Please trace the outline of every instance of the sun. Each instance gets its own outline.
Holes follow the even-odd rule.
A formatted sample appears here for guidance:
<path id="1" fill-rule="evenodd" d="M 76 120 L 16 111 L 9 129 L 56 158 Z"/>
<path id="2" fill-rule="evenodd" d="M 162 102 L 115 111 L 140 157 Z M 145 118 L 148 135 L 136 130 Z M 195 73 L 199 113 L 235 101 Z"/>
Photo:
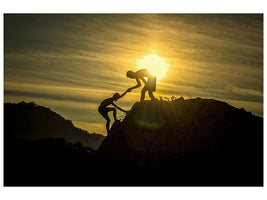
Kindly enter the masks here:
<path id="1" fill-rule="evenodd" d="M 159 80 L 165 77 L 167 70 L 168 66 L 166 62 L 165 62 L 163 58 L 155 54 L 151 54 L 144 57 L 144 58 L 138 61 L 138 68 L 140 69 L 144 69 L 144 68 L 148 69 L 149 72 L 153 75 L 157 77 L 157 80 Z"/>

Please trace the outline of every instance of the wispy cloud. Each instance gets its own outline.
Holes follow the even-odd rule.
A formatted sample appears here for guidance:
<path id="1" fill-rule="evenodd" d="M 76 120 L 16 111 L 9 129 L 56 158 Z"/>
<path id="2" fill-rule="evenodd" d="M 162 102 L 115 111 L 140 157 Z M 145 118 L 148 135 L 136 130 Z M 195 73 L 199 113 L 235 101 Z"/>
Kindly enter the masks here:
<path id="1" fill-rule="evenodd" d="M 156 95 L 214 98 L 233 102 L 236 106 L 241 105 L 253 112 L 261 115 L 263 92 L 263 15 L 155 15 L 24 15 L 5 15 L 4 22 L 4 43 L 5 51 L 4 58 L 5 102 L 26 100 L 31 101 L 53 108 L 59 113 L 77 122 L 86 123 L 103 123 L 104 121 L 97 111 L 97 106 L 103 99 L 111 96 L 115 92 L 123 92 L 129 87 L 135 84 L 134 80 L 126 78 L 125 73 L 129 70 L 135 69 L 139 59 L 153 52 L 164 58 L 169 65 L 167 76 L 158 83 Z M 139 100 L 140 88 L 127 95 L 117 103 L 128 108 L 135 102 Z"/>

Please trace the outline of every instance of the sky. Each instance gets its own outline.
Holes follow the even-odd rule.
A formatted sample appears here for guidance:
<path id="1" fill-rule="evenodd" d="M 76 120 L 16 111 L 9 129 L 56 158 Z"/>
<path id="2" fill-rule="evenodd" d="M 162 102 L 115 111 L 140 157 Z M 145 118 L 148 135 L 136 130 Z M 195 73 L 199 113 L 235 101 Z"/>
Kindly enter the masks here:
<path id="1" fill-rule="evenodd" d="M 105 119 L 98 113 L 97 109 L 102 100 L 110 97 L 116 92 L 122 93 L 128 88 L 137 84 L 134 80 L 126 77 L 126 71 L 139 69 L 140 62 L 150 55 L 155 55 L 164 61 L 166 68 L 165 77 L 157 81 L 157 90 L 154 94 L 156 98 L 173 96 L 178 97 L 182 96 L 186 99 L 198 97 L 215 99 L 224 101 L 238 108 L 243 108 L 258 116 L 263 116 L 263 14 L 228 14 L 222 15 L 201 14 L 197 15 L 183 14 L 146 14 L 84 14 L 55 15 L 27 14 L 4 14 L 4 102 L 32 102 L 50 108 L 72 122 L 78 127 L 85 129 L 90 133 L 100 133 L 106 135 L 105 126 Z M 140 98 L 141 87 L 127 94 L 115 103 L 128 111 Z M 118 111 L 118 118 L 122 119 L 125 115 Z"/>

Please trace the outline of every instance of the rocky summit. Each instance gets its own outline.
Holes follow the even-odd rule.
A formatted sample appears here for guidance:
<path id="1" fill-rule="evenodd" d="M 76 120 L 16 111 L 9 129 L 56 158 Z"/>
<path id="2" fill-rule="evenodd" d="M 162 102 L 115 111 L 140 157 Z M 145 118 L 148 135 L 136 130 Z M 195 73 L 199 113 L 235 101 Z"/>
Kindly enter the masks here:
<path id="1" fill-rule="evenodd" d="M 263 119 L 248 112 L 242 108 L 238 109 L 224 102 L 211 99 L 204 99 L 198 98 L 185 100 L 183 98 L 172 101 L 151 101 L 137 102 L 127 114 L 125 118 L 121 123 L 113 125 L 110 133 L 99 148 L 98 153 L 111 162 L 121 162 L 137 166 L 139 168 L 145 168 L 156 169 L 157 177 L 175 175 L 181 180 L 186 181 L 190 180 L 201 185 L 201 181 L 208 180 L 209 183 L 213 182 L 222 183 L 236 182 L 256 183 L 261 181 L 263 146 Z M 161 172 L 165 170 L 169 173 Z M 156 174 L 151 174 L 151 178 Z M 149 173 L 154 170 L 149 170 Z"/>

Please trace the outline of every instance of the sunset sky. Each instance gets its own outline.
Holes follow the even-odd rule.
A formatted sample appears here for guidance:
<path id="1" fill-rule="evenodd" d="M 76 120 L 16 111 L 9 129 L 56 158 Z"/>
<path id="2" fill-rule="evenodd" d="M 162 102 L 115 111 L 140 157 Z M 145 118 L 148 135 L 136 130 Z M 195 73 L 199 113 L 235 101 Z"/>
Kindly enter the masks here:
<path id="1" fill-rule="evenodd" d="M 98 106 L 103 99 L 111 97 L 115 92 L 121 93 L 137 83 L 133 80 L 126 77 L 126 71 L 140 69 L 149 62 L 163 70 L 165 74 L 157 83 L 156 98 L 173 96 L 178 97 L 182 96 L 186 99 L 198 97 L 205 98 L 211 98 L 224 101 L 238 108 L 242 107 L 256 115 L 263 116 L 263 15 L 219 15 L 201 14 L 203 15 L 139 14 L 126 15 L 122 14 L 59 15 L 29 15 L 25 14 L 17 15 L 8 14 L 4 16 L 4 102 L 18 102 L 22 101 L 31 102 L 50 108 L 64 117 L 73 121 L 75 125 L 86 130 L 106 135 L 105 126 L 105 121 L 97 110 Z M 116 104 L 127 110 L 140 98 L 141 87 L 125 95 L 123 99 L 118 100 Z M 123 118 L 123 113 L 119 112 L 119 118 Z"/>

